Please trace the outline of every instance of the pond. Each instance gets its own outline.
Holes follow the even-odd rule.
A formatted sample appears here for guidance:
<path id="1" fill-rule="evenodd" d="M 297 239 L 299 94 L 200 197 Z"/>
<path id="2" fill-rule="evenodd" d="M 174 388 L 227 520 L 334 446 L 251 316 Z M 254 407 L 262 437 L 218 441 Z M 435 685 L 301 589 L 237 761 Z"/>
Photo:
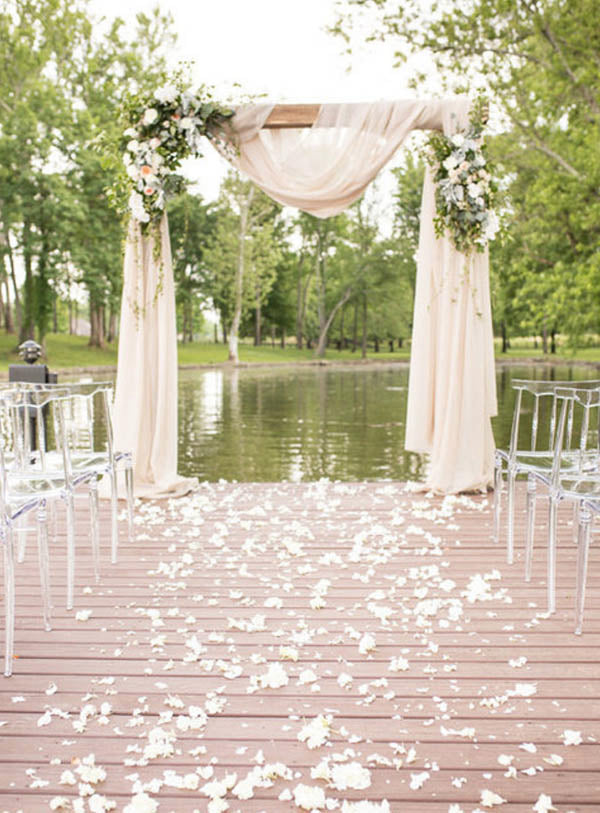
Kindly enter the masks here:
<path id="1" fill-rule="evenodd" d="M 407 396 L 408 366 L 404 364 L 380 365 L 259 367 L 181 371 L 179 386 L 179 472 L 212 482 L 221 479 L 243 481 L 310 481 L 325 477 L 345 481 L 388 479 L 403 481 L 420 479 L 425 472 L 426 458 L 403 449 Z M 493 424 L 498 446 L 506 446 L 509 440 L 513 405 L 512 378 L 579 380 L 593 377 L 595 371 L 579 366 L 551 367 L 547 365 L 521 367 L 501 366 L 497 372 L 499 413 Z"/>

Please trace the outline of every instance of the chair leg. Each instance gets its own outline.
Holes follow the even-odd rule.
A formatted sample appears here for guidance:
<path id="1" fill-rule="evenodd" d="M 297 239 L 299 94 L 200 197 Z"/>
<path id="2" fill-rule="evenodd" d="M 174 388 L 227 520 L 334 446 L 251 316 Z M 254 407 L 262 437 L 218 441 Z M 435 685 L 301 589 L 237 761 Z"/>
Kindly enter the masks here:
<path id="1" fill-rule="evenodd" d="M 14 643 L 15 603 L 14 550 L 12 533 L 10 528 L 7 528 L 3 539 L 1 539 L 3 544 L 4 572 L 4 593 L 5 615 L 5 660 L 4 675 L 7 677 L 11 676 L 13 663 Z"/>
<path id="2" fill-rule="evenodd" d="M 117 482 L 116 471 L 114 467 L 110 470 L 111 490 L 111 563 L 114 564 L 117 562 L 118 543 L 118 505 Z"/>
<path id="3" fill-rule="evenodd" d="M 514 518 L 515 508 L 514 504 L 515 500 L 515 482 L 516 478 L 514 473 L 509 468 L 507 475 L 507 521 L 508 525 L 507 530 L 507 560 L 508 564 L 513 564 L 514 558 Z"/>
<path id="4" fill-rule="evenodd" d="M 17 563 L 22 564 L 25 559 L 27 536 L 26 516 L 23 515 L 17 519 L 15 525 L 18 534 L 17 549 Z"/>
<path id="5" fill-rule="evenodd" d="M 131 466 L 127 466 L 124 472 L 126 488 L 127 507 L 128 519 L 128 539 L 129 543 L 133 543 L 134 531 L 134 506 L 133 483 L 133 469 Z"/>
<path id="6" fill-rule="evenodd" d="M 40 575 L 40 581 L 42 596 L 43 613 L 44 627 L 46 631 L 51 631 L 51 606 L 49 572 L 48 539 L 48 520 L 46 507 L 46 503 L 40 503 L 37 510 L 37 530 L 38 552 Z"/>
<path id="7" fill-rule="evenodd" d="M 74 591 L 75 548 L 75 522 L 74 499 L 73 495 L 70 491 L 66 496 L 67 540 L 67 610 L 73 609 Z"/>
<path id="8" fill-rule="evenodd" d="M 99 564 L 100 560 L 99 527 L 98 488 L 98 482 L 96 476 L 89 481 L 89 496 L 90 512 L 91 536 L 94 576 L 97 584 L 100 579 L 100 568 Z"/>
<path id="9" fill-rule="evenodd" d="M 587 575 L 591 525 L 591 513 L 581 505 L 579 516 L 578 541 L 577 577 L 576 596 L 576 614 L 575 634 L 581 635 L 582 631 Z"/>
<path id="10" fill-rule="evenodd" d="M 552 613 L 556 612 L 555 595 L 556 569 L 557 520 L 557 514 L 558 502 L 554 496 L 550 496 L 549 501 L 548 549 L 547 578 L 548 613 Z"/>
<path id="11" fill-rule="evenodd" d="M 494 474 L 494 508 L 493 531 L 493 542 L 498 544 L 500 536 L 500 522 L 503 480 L 502 471 L 502 461 L 497 459 Z"/>
<path id="12" fill-rule="evenodd" d="M 534 543 L 536 502 L 536 479 L 529 474 L 527 488 L 527 528 L 525 558 L 525 579 L 527 583 L 531 580 Z"/>

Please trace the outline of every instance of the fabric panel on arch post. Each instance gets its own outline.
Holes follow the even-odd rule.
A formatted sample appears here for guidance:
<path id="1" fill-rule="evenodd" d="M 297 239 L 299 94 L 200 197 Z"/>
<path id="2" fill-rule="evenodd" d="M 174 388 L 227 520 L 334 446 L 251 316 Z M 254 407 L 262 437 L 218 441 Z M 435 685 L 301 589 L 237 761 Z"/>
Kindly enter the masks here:
<path id="1" fill-rule="evenodd" d="M 496 392 L 493 335 L 489 285 L 489 260 L 487 252 L 474 252 L 467 256 L 457 251 L 448 237 L 437 238 L 435 234 L 435 187 L 431 171 L 427 167 L 422 201 L 413 324 L 406 435 L 406 449 L 429 453 L 430 460 L 426 486 L 438 492 L 449 493 L 470 490 L 483 490 L 492 482 L 494 461 L 494 442 L 490 418 L 496 414 Z M 468 102 L 464 100 L 447 100 L 441 105 L 439 125 L 448 136 L 467 125 L 468 119 Z"/>
<path id="2" fill-rule="evenodd" d="M 197 479 L 180 477 L 177 473 L 177 379 L 177 343 L 174 287 L 171 252 L 166 213 L 160 223 L 157 236 L 161 252 L 155 250 L 154 235 L 143 236 L 138 222 L 130 221 L 125 250 L 123 290 L 120 324 L 117 379 L 113 415 L 115 448 L 133 452 L 134 493 L 136 497 L 155 498 L 181 496 L 197 485 Z"/>
<path id="3" fill-rule="evenodd" d="M 496 409 L 493 339 L 489 290 L 488 252 L 467 257 L 456 250 L 448 237 L 436 238 L 434 229 L 435 193 L 431 171 L 426 171 L 421 216 L 406 435 L 406 448 L 431 456 L 425 487 L 444 493 L 485 488 L 492 480 L 494 444 L 490 421 Z M 461 98 L 436 101 L 400 101 L 365 104 L 323 105 L 311 129 L 261 130 L 273 106 L 265 105 L 242 108 L 233 120 L 237 156 L 226 156 L 270 196 L 284 205 L 294 206 L 321 218 L 340 213 L 357 199 L 413 129 L 441 129 L 449 135 L 468 123 L 469 102 Z"/>

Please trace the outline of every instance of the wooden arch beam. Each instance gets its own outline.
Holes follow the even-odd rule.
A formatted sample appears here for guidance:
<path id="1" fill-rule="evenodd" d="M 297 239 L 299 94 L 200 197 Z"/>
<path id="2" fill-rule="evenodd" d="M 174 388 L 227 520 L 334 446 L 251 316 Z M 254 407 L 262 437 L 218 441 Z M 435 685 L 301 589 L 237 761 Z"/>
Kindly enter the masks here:
<path id="1" fill-rule="evenodd" d="M 318 115 L 321 105 L 319 104 L 279 104 L 274 106 L 263 127 L 267 129 L 283 129 L 306 128 L 311 127 L 314 123 Z M 485 111 L 486 119 L 489 112 L 487 107 Z"/>
<path id="2" fill-rule="evenodd" d="M 278 129 L 307 128 L 313 125 L 318 115 L 321 105 L 319 104 L 279 104 L 274 106 L 263 127 L 269 129 Z"/>

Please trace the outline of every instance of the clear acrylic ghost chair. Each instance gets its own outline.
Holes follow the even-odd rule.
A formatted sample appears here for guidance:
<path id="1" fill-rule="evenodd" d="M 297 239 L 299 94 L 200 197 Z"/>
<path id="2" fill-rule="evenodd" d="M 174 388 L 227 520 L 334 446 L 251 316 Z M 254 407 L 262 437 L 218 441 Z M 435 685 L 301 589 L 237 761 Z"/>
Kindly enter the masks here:
<path id="1" fill-rule="evenodd" d="M 586 590 L 587 584 L 587 576 L 591 535 L 592 517 L 600 515 L 600 480 L 592 483 L 588 481 L 588 497 L 581 499 L 579 507 L 579 517 L 577 543 L 578 547 L 575 618 L 575 634 L 582 634 Z"/>
<path id="2" fill-rule="evenodd" d="M 73 396 L 63 390 L 55 389 L 51 392 L 20 388 L 13 395 L 8 405 L 13 421 L 14 462 L 8 470 L 9 482 L 32 495 L 41 494 L 50 487 L 54 496 L 62 500 L 66 509 L 67 567 L 67 609 L 72 610 L 74 591 L 75 549 L 75 490 L 84 484 L 88 486 L 89 492 L 91 519 L 91 539 L 95 579 L 99 580 L 99 546 L 97 470 L 87 466 L 74 466 L 71 457 L 71 438 L 67 428 L 67 419 Z M 19 552 L 24 554 L 24 545 Z"/>
<path id="3" fill-rule="evenodd" d="M 118 484 L 117 480 L 119 471 L 124 473 L 128 526 L 128 540 L 132 542 L 134 505 L 133 490 L 133 466 L 131 453 L 115 450 L 111 412 L 113 388 L 110 382 L 71 383 L 68 388 L 72 396 L 70 403 L 71 412 L 67 417 L 66 430 L 71 433 L 72 460 L 75 468 L 95 468 L 109 478 L 111 501 L 111 562 L 116 564 L 118 547 Z M 105 445 L 100 449 L 95 441 L 99 421 L 102 421 L 105 433 Z"/>
<path id="4" fill-rule="evenodd" d="M 65 430 L 70 448 L 71 462 L 74 472 L 96 472 L 101 476 L 106 476 L 110 483 L 111 515 L 111 562 L 116 564 L 118 547 L 118 475 L 121 470 L 124 474 L 129 542 L 133 539 L 133 518 L 134 510 L 132 453 L 115 450 L 114 445 L 111 410 L 113 389 L 111 382 L 68 382 L 57 385 L 34 385 L 35 391 L 58 392 L 66 391 L 72 397 L 64 401 L 65 417 Z M 53 465 L 51 457 L 46 465 Z"/>
<path id="5" fill-rule="evenodd" d="M 493 540 L 499 542 L 503 483 L 506 477 L 507 505 L 507 533 L 507 562 L 512 565 L 514 559 L 514 536 L 515 490 L 517 477 L 526 475 L 539 468 L 547 470 L 552 466 L 556 441 L 557 413 L 557 389 L 594 389 L 600 387 L 600 380 L 590 380 L 577 382 L 513 379 L 512 386 L 516 391 L 509 449 L 497 449 L 495 455 L 494 490 L 494 513 Z M 563 463 L 567 465 L 573 456 L 569 451 L 565 451 Z M 567 419 L 569 437 L 572 432 L 572 421 Z"/>
<path id="6" fill-rule="evenodd" d="M 560 405 L 556 436 L 555 453 L 550 467 L 546 469 L 540 467 L 528 473 L 525 563 L 525 580 L 530 581 L 532 572 L 537 486 L 542 484 L 548 497 L 547 569 L 548 612 L 553 613 L 556 607 L 555 593 L 556 573 L 557 517 L 559 503 L 566 500 L 573 501 L 575 518 L 583 501 L 596 490 L 600 481 L 600 388 L 593 389 L 569 388 L 556 389 L 557 401 Z"/>
<path id="7" fill-rule="evenodd" d="M 49 501 L 60 498 L 60 490 L 51 482 L 46 481 L 38 484 L 32 489 L 31 484 L 14 477 L 7 471 L 4 456 L 3 444 L 0 444 L 0 543 L 3 549 L 4 578 L 5 630 L 5 656 L 4 675 L 8 677 L 12 672 L 14 645 L 15 607 L 15 580 L 14 525 L 27 513 L 35 511 L 37 526 L 38 553 L 44 626 L 48 632 L 51 628 L 51 609 L 49 572 L 47 506 Z"/>

